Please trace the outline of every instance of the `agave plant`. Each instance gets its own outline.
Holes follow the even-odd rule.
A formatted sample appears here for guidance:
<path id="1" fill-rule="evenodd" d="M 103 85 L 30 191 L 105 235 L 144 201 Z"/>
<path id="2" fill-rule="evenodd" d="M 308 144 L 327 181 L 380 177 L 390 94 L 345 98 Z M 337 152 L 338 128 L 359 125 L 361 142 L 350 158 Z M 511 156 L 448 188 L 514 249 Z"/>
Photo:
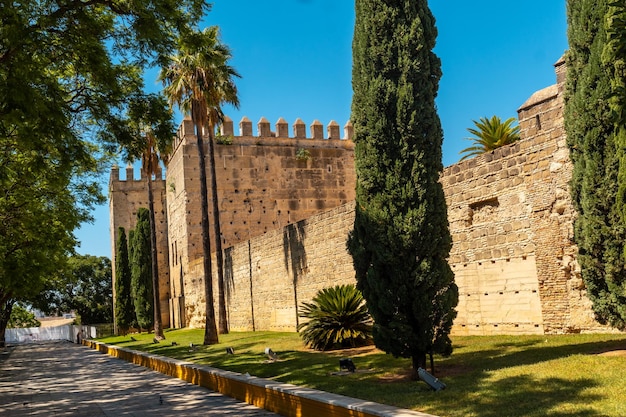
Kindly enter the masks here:
<path id="1" fill-rule="evenodd" d="M 516 118 L 510 118 L 502 122 L 498 116 L 492 116 L 491 119 L 484 117 L 477 121 L 473 121 L 476 127 L 466 129 L 475 137 L 465 138 L 474 142 L 474 145 L 460 151 L 461 154 L 465 153 L 461 161 L 474 156 L 491 151 L 495 149 L 515 142 L 520 139 L 520 127 L 512 125 L 516 122 Z"/>
<path id="2" fill-rule="evenodd" d="M 372 321 L 361 293 L 354 285 L 342 285 L 320 290 L 313 299 L 311 303 L 302 303 L 299 317 L 309 319 L 298 326 L 298 330 L 305 344 L 316 350 L 325 350 L 363 346 L 371 343 Z"/>

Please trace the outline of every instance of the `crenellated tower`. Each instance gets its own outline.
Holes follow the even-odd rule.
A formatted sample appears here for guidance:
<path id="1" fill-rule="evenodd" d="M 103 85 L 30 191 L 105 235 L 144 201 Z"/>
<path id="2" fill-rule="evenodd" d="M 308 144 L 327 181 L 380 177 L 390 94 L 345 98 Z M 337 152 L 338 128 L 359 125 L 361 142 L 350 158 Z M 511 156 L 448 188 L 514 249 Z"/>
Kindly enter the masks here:
<path id="1" fill-rule="evenodd" d="M 134 169 L 132 165 L 128 165 L 125 170 L 125 178 L 121 178 L 119 168 L 115 164 L 111 171 L 109 183 L 109 202 L 111 246 L 113 274 L 113 292 L 115 300 L 115 268 L 116 246 L 118 235 L 118 227 L 124 227 L 128 236 L 129 231 L 135 228 L 137 219 L 137 210 L 142 207 L 149 208 L 148 197 L 147 179 L 141 173 L 137 180 L 134 175 Z M 168 236 L 165 195 L 165 182 L 160 168 L 152 180 L 153 186 L 155 217 L 157 236 L 157 254 L 159 270 L 159 284 L 161 303 L 161 317 L 164 328 L 170 326 L 170 310 L 168 303 L 170 296 L 170 286 L 167 244 Z"/>
<path id="2" fill-rule="evenodd" d="M 279 118 L 272 131 L 269 121 L 263 117 L 258 121 L 256 135 L 251 121 L 245 116 L 239 123 L 239 135 L 235 135 L 232 120 L 226 117 L 217 137 L 215 149 L 216 167 L 223 247 L 227 248 L 268 232 L 273 231 L 354 200 L 355 190 L 352 126 L 349 122 L 344 128 L 344 138 L 340 138 L 340 126 L 332 120 L 327 126 L 325 135 L 324 125 L 316 120 L 311 123 L 308 136 L 306 124 L 298 118 L 293 124 L 291 136 L 286 120 Z M 179 128 L 167 169 L 167 213 L 170 259 L 172 327 L 200 326 L 201 315 L 197 311 L 204 302 L 200 213 L 200 193 L 196 141 L 193 124 L 190 119 L 185 119 Z M 214 235 L 210 230 L 212 248 L 215 248 Z M 212 223 L 212 207 L 209 203 L 210 218 Z"/>

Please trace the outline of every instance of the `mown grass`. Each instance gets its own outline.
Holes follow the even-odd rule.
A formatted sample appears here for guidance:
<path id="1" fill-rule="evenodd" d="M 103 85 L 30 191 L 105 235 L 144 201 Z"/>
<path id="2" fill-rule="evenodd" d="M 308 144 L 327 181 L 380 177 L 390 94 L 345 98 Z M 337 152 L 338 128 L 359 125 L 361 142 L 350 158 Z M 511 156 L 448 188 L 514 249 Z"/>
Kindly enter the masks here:
<path id="1" fill-rule="evenodd" d="M 448 417 L 531 417 L 535 416 L 626 417 L 626 354 L 615 354 L 626 349 L 626 334 L 588 334 L 549 336 L 511 336 L 457 337 L 453 339 L 455 350 L 450 358 L 436 357 L 436 374 L 447 386 L 446 390 L 433 393 L 425 383 L 409 380 L 410 361 L 385 354 L 371 347 L 346 351 L 316 352 L 305 348 L 297 333 L 251 332 L 221 335 L 219 345 L 201 346 L 190 352 L 189 343 L 201 345 L 204 331 L 184 329 L 166 331 L 166 340 L 154 345 L 151 334 L 133 335 L 135 342 L 129 336 L 106 338 L 103 342 L 203 364 L 219 368 L 266 378 Z M 337 375 L 339 358 L 351 357 L 358 368 L 355 374 Z M 263 352 L 268 346 L 280 356 L 277 362 L 269 362 Z M 235 355 L 226 355 L 226 347 L 234 347 Z"/>

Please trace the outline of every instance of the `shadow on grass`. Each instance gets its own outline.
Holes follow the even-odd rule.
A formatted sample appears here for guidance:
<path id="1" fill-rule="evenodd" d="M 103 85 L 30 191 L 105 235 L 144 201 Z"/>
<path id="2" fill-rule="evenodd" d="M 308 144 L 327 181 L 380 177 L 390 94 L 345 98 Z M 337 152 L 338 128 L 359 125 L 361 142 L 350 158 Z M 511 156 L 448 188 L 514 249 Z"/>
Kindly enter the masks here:
<path id="1" fill-rule="evenodd" d="M 557 378 L 536 379 L 528 375 L 505 377 L 480 388 L 480 396 L 469 390 L 460 391 L 453 388 L 444 393 L 436 393 L 427 394 L 432 397 L 430 403 L 433 410 L 442 415 L 464 415 L 482 417 L 536 417 L 542 416 L 559 417 L 599 417 L 603 415 L 596 412 L 589 404 L 598 400 L 600 396 L 585 393 L 585 389 L 598 386 L 592 379 L 583 379 L 574 381 Z"/>
<path id="2" fill-rule="evenodd" d="M 495 370 L 516 366 L 531 365 L 567 357 L 578 354 L 593 354 L 626 348 L 626 340 L 623 339 L 554 345 L 542 340 L 537 342 L 507 343 L 496 345 L 502 349 L 495 349 L 453 354 L 450 359 L 442 359 L 439 363 L 444 371 L 447 363 L 463 364 L 472 368 L 482 370 L 486 369 Z"/>

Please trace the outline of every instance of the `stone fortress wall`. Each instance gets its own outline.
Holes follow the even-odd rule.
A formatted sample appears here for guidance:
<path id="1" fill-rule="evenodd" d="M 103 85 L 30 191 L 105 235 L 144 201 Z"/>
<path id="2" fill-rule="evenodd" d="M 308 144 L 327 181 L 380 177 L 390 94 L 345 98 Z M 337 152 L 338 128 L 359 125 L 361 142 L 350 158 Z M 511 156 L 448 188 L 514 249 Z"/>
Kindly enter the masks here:
<path id="1" fill-rule="evenodd" d="M 553 333 L 591 331 L 599 327 L 594 319 L 575 258 L 577 250 L 573 242 L 573 220 L 575 215 L 568 186 L 572 169 L 563 126 L 563 85 L 565 77 L 564 60 L 556 63 L 557 84 L 536 92 L 518 110 L 521 140 L 517 143 L 454 165 L 445 169 L 442 179 L 448 206 L 448 215 L 453 242 L 449 260 L 460 292 L 455 332 L 463 334 L 520 333 Z"/>
<path id="2" fill-rule="evenodd" d="M 563 60 L 556 64 L 557 84 L 533 94 L 518 110 L 522 139 L 517 143 L 445 168 L 442 176 L 453 243 L 450 260 L 460 292 L 458 315 L 452 332 L 463 335 L 560 333 L 607 330 L 595 322 L 576 263 L 576 248 L 572 241 L 573 210 L 568 189 L 572 169 L 564 137 L 562 88 L 564 76 Z M 345 139 L 339 139 L 339 126 L 331 122 L 326 139 L 320 122 L 311 124 L 311 138 L 306 138 L 304 122 L 295 121 L 292 139 L 287 133 L 287 123 L 280 118 L 273 133 L 265 118 L 258 123 L 258 136 L 253 136 L 251 122 L 245 118 L 240 123 L 240 136 L 233 136 L 232 123 L 228 119 L 222 129 L 222 136 L 233 140 L 231 145 L 218 145 L 216 150 L 227 282 L 228 311 L 231 330 L 295 330 L 298 323 L 297 306 L 311 299 L 319 289 L 338 284 L 354 283 L 352 260 L 346 249 L 346 238 L 353 225 L 355 177 L 350 123 L 345 128 Z M 170 326 L 203 326 L 204 299 L 195 141 L 190 120 L 182 123 L 167 173 L 167 210 L 170 287 Z M 308 158 L 298 158 L 302 149 L 308 150 Z M 213 287 L 217 301 L 217 284 L 214 276 Z"/>

